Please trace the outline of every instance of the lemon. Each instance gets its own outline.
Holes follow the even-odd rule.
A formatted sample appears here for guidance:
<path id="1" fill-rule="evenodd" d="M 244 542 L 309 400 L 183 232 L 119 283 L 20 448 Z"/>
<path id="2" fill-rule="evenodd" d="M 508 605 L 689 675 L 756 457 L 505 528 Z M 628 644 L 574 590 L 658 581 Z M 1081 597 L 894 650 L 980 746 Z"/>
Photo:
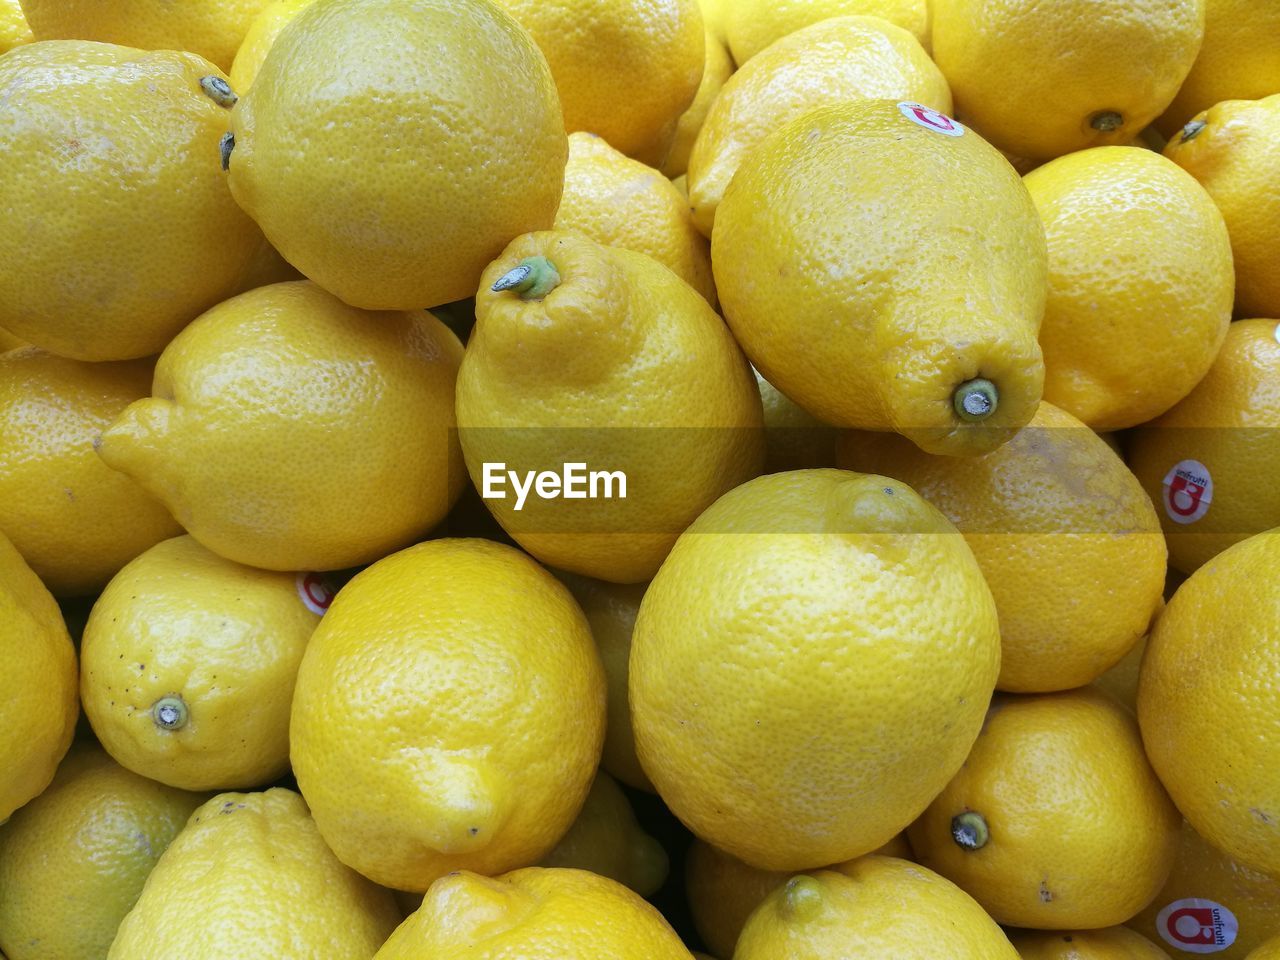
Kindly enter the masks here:
<path id="1" fill-rule="evenodd" d="M 793 871 L 847 860 L 879 847 L 904 828 L 958 769 L 976 736 L 998 672 L 999 640 L 994 604 L 972 553 L 950 523 L 906 486 L 882 477 L 833 470 L 809 470 L 763 476 L 724 495 L 683 534 L 644 596 L 632 641 L 629 688 L 639 758 L 666 804 L 696 835 L 754 867 Z"/>
<path id="2" fill-rule="evenodd" d="M 928 0 L 726 0 L 725 34 L 735 61 L 741 66 L 779 40 L 801 29 L 826 19 L 852 15 L 877 16 L 909 32 L 922 44 L 927 46 L 930 40 Z"/>
<path id="3" fill-rule="evenodd" d="M 374 313 L 350 307 L 313 284 L 301 281 L 262 287 L 224 302 L 195 321 L 164 351 L 156 367 L 153 396 L 131 404 L 104 432 L 98 451 L 108 465 L 133 477 L 168 507 L 187 530 L 208 548 L 236 562 L 274 570 L 330 570 L 367 563 L 423 536 L 446 513 L 465 481 L 453 425 L 454 384 L 462 350 L 455 336 L 429 313 Z"/>
<path id="4" fill-rule="evenodd" d="M 1010 930 L 1009 937 L 1022 960 L 1169 960 L 1169 955 L 1147 939 L 1123 927 L 1111 927 L 1096 930 L 1074 931 L 1070 933 Z"/>
<path id="5" fill-rule="evenodd" d="M 1280 936 L 1277 936 L 1250 953 L 1247 960 L 1280 960 Z"/>
<path id="6" fill-rule="evenodd" d="M 1251 319 L 1233 322 L 1209 372 L 1184 399 L 1160 417 L 1129 434 L 1130 463 L 1156 506 L 1168 540 L 1171 564 L 1189 574 L 1220 551 L 1249 536 L 1280 525 L 1280 488 L 1275 479 L 1280 469 L 1280 450 L 1275 442 L 1280 426 L 1280 320 Z"/>
<path id="7" fill-rule="evenodd" d="M 715 33 L 711 24 L 707 21 L 706 30 L 704 72 L 694 100 L 678 120 L 674 139 L 660 170 L 666 175 L 674 179 L 685 174 L 694 143 L 712 105 L 726 82 L 734 71 L 734 64 L 723 42 Z"/>
<path id="8" fill-rule="evenodd" d="M 766 445 L 765 473 L 783 472 L 787 470 L 834 466 L 838 431 L 815 418 L 754 371 L 762 399 Z"/>
<path id="9" fill-rule="evenodd" d="M 704 72 L 705 31 L 697 0 L 495 0 L 528 30 L 547 58 L 562 103 L 566 130 L 594 132 L 620 151 L 652 165 L 660 166 L 671 146 L 679 118 L 694 100 Z"/>
<path id="10" fill-rule="evenodd" d="M 603 246 L 572 232 L 554 231 L 518 237 L 485 273 L 476 303 L 476 321 L 458 377 L 457 409 L 462 448 L 474 484 L 507 532 L 542 563 L 588 576 L 626 584 L 650 579 L 682 530 L 720 494 L 758 473 L 763 453 L 760 398 L 749 367 L 724 323 L 696 291 L 654 260 L 629 250 Z M 530 493 L 526 478 L 553 473 L 560 486 Z M 578 463 L 576 481 L 564 465 Z M 525 481 L 526 497 L 518 495 L 517 483 Z"/>
<path id="11" fill-rule="evenodd" d="M 650 896 L 664 884 L 668 871 L 668 857 L 661 844 L 641 828 L 623 791 L 607 773 L 600 771 L 595 778 L 581 811 L 571 827 L 555 847 L 540 863 L 544 866 L 582 869 L 612 879 L 629 887 L 642 896 Z"/>
<path id="12" fill-rule="evenodd" d="M 299 12 L 315 0 L 271 0 L 254 18 L 237 50 L 229 71 L 229 79 L 234 92 L 242 96 L 249 90 L 271 47 L 282 30 Z"/>
<path id="13" fill-rule="evenodd" d="M 727 321 L 752 362 L 768 381 L 819 419 L 838 426 L 902 432 L 931 453 L 986 453 L 1030 420 L 1040 399 L 1043 368 L 1036 338 L 1044 304 L 1046 265 L 1042 227 L 1019 176 L 991 146 L 953 121 L 917 105 L 867 101 L 817 109 L 777 131 L 746 157 L 717 212 L 712 254 L 715 279 Z"/>
<path id="14" fill-rule="evenodd" d="M 1151 904 L 1127 922 L 1129 926 L 1164 946 L 1171 956 L 1183 960 L 1201 954 L 1205 939 L 1223 940 L 1217 953 L 1220 960 L 1243 960 L 1248 953 L 1266 939 L 1280 934 L 1280 879 L 1269 877 L 1242 865 L 1204 840 L 1189 824 L 1184 821 L 1173 868 L 1163 888 Z M 1189 907 L 1194 920 L 1201 910 L 1209 909 L 1208 937 L 1201 922 L 1186 932 L 1179 929 L 1179 921 Z M 1212 913 L 1215 908 L 1220 912 L 1216 924 Z"/>
<path id="15" fill-rule="evenodd" d="M 7 352 L 21 347 L 30 346 L 26 342 L 10 334 L 3 330 L 0 330 L 0 353 Z"/>
<path id="16" fill-rule="evenodd" d="M 232 291 L 233 295 L 276 283 L 304 279 L 300 273 L 288 263 L 263 236 L 252 258 L 240 275 Z"/>
<path id="17" fill-rule="evenodd" d="M 379 888 L 340 863 L 321 838 L 302 798 L 289 789 L 273 788 L 260 794 L 222 793 L 201 805 L 159 859 L 137 902 L 122 923 L 107 960 L 159 960 L 178 956 L 195 960 L 248 956 L 297 958 L 301 960 L 369 960 L 400 920 L 391 892 Z"/>
<path id="18" fill-rule="evenodd" d="M 6 773 L 0 780 L 0 823 L 47 787 L 72 740 L 78 712 L 76 654 L 58 606 L 45 587 L 6 538 L 0 532 L 0 660 L 5 664 L 0 683 L 0 767 Z"/>
<path id="19" fill-rule="evenodd" d="M 1122 923 L 1151 901 L 1167 878 L 1175 856 L 1180 817 L 1145 757 L 1137 724 L 1130 712 L 1101 692 L 1087 688 L 1062 693 L 997 698 L 963 768 L 908 832 L 918 859 L 967 890 L 1001 924 L 1042 929 L 1098 928 Z"/>
<path id="20" fill-rule="evenodd" d="M 932 0 L 932 54 L 949 81 L 959 113 L 997 147 L 1030 159 L 1046 160 L 1089 147 L 1127 143 L 1167 108 L 1191 69 L 1204 37 L 1206 0 L 1169 3 L 1164 0 L 1056 0 L 1050 4 L 1030 0 Z"/>
<path id="21" fill-rule="evenodd" d="M 657 260 L 695 289 L 714 306 L 716 302 L 709 247 L 693 223 L 686 200 L 663 174 L 639 161 L 628 158 L 596 135 L 579 131 L 569 137 L 569 158 L 565 173 L 565 191 L 554 224 L 556 230 L 575 230 L 602 244 L 632 250 Z"/>
<path id="22" fill-rule="evenodd" d="M 22 339 L 64 356 L 91 361 L 130 359 L 157 353 L 186 323 L 229 293 L 262 236 L 231 196 L 217 161 L 218 142 L 228 123 L 227 110 L 201 88 L 203 78 L 225 83 L 219 69 L 195 54 L 166 51 L 151 52 L 99 43 L 59 41 L 27 45 L 0 58 L 0 96 L 7 106 L 0 114 L 0 192 L 5 198 L 7 228 L 0 237 L 0 326 Z M 66 10 L 90 5 L 73 2 L 48 5 Z M 91 4 L 104 12 L 117 4 Z"/>
<path id="23" fill-rule="evenodd" d="M 828 960 L 837 956 L 882 960 L 1017 960 L 1018 955 L 1000 929 L 967 894 L 937 874 L 903 860 L 872 856 L 857 862 L 847 874 L 826 871 L 794 877 L 768 897 L 748 920 L 733 960 Z"/>
<path id="24" fill-rule="evenodd" d="M 742 66 L 727 82 L 711 106 L 688 161 L 688 188 L 695 221 L 704 234 L 711 237 L 717 209 L 742 161 L 775 130 L 819 107 L 853 100 L 882 98 L 913 101 L 948 114 L 953 104 L 946 80 L 913 35 L 880 17 L 849 16 L 824 20 L 790 34 Z"/>
<path id="25" fill-rule="evenodd" d="M 1106 693 L 1136 714 L 1137 693 L 1141 662 L 1146 649 L 1147 637 L 1144 636 L 1112 667 L 1097 678 L 1092 685 Z"/>
<path id="26" fill-rule="evenodd" d="M 1273 187 L 1280 174 L 1280 93 L 1259 100 L 1223 102 L 1194 118 L 1182 132 L 1172 137 L 1164 154 L 1185 169 L 1203 185 L 1225 218 L 1235 266 L 1235 306 L 1239 315 L 1257 317 L 1280 317 L 1280 274 L 1275 269 L 1275 251 L 1280 239 L 1280 200 Z"/>
<path id="27" fill-rule="evenodd" d="M 582 870 L 534 867 L 491 878 L 466 871 L 454 872 L 436 881 L 427 892 L 422 907 L 409 917 L 377 953 L 375 960 L 426 960 L 446 956 L 451 960 L 621 960 L 690 960 L 690 955 L 658 911 L 620 883 Z"/>
<path id="28" fill-rule="evenodd" d="M 1049 252 L 1049 295 L 1041 335 L 1046 367 L 1045 398 L 1098 430 L 1131 427 L 1157 416 L 1185 397 L 1207 372 L 1225 337 L 1232 310 L 1233 279 L 1226 223 L 1204 190 L 1174 164 L 1147 149 L 1105 146 L 1061 158 L 1026 175 L 1025 182 L 1044 222 Z"/>
<path id="29" fill-rule="evenodd" d="M 232 193 L 288 261 L 308 277 L 355 307 L 403 310 L 430 307 L 472 295 L 484 266 L 519 232 L 550 227 L 561 193 L 567 146 L 555 87 L 544 57 L 516 22 L 485 0 L 319 0 L 297 14 L 278 35 L 247 93 L 235 104 L 230 120 L 229 182 Z"/>
<path id="30" fill-rule="evenodd" d="M 598 762 L 605 720 L 605 681 L 585 617 L 561 583 L 514 548 L 482 540 L 446 539 L 420 544 L 386 558 L 357 575 L 340 593 L 309 643 L 298 677 L 290 730 L 293 770 L 324 837 L 342 860 L 381 884 L 419 892 L 451 870 L 476 870 L 490 875 L 536 862 L 549 853 L 574 821 L 587 794 Z"/>
<path id="31" fill-rule="evenodd" d="M 699 5 L 707 30 L 722 44 L 726 44 L 725 24 L 730 8 L 742 0 L 699 0 Z"/>
<path id="32" fill-rule="evenodd" d="M 1280 7 L 1246 0 L 1207 0 L 1204 40 L 1193 66 L 1178 93 L 1157 124 L 1163 134 L 1169 138 L 1197 114 L 1227 100 L 1263 98 L 1280 90 Z"/>
<path id="33" fill-rule="evenodd" d="M 18 0 L 0 0 L 0 56 L 16 47 L 31 42 L 33 38 L 31 30 Z"/>
<path id="34" fill-rule="evenodd" d="M 0 527 L 51 591 L 61 596 L 95 593 L 126 563 L 156 542 L 179 533 L 181 529 L 165 509 L 130 478 L 109 469 L 94 452 L 93 440 L 129 403 L 149 393 L 152 365 L 148 360 L 92 364 L 58 357 L 33 347 L 0 354 Z"/>
<path id="35" fill-rule="evenodd" d="M 1280 722 L 1280 687 L 1257 679 L 1274 676 L 1280 668 L 1280 584 L 1274 574 L 1280 559 L 1279 530 L 1256 535 L 1232 546 L 1201 566 L 1177 591 L 1153 629 L 1142 666 L 1138 697 L 1138 715 L 1150 760 L 1184 815 L 1205 839 L 1245 865 L 1280 880 L 1280 739 L 1259 734 Z M 1210 762 L 1204 758 L 1230 758 Z"/>
<path id="36" fill-rule="evenodd" d="M 1001 636 L 1000 690 L 1035 692 L 1069 689 L 1087 684 L 1118 662 L 1143 635 L 1162 602 L 1167 550 L 1154 509 L 1133 474 L 1100 437 L 1072 416 L 1044 402 L 1029 425 L 998 450 L 981 457 L 961 459 L 926 455 L 903 438 L 890 434 L 848 433 L 841 439 L 840 467 L 888 475 L 908 484 L 955 523 L 970 545 L 996 600 Z"/>
<path id="37" fill-rule="evenodd" d="M 124 769 L 95 746 L 75 746 L 63 761 L 52 783 L 40 796 L 17 812 L 0 831 L 0 945 L 13 960 L 99 960 L 106 956 L 121 920 L 134 904 L 155 862 L 204 797 L 161 785 Z"/>

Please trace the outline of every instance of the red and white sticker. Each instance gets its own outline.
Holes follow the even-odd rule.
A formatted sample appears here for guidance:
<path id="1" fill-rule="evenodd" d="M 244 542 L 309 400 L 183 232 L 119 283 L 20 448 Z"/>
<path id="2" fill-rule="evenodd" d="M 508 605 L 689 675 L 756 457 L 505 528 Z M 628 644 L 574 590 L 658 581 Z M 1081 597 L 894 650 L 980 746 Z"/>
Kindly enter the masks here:
<path id="1" fill-rule="evenodd" d="M 902 115 L 912 122 L 931 131 L 951 137 L 961 137 L 966 129 L 958 122 L 942 113 L 915 102 L 904 101 L 897 104 Z"/>
<path id="2" fill-rule="evenodd" d="M 296 585 L 299 596 L 303 603 L 311 612 L 322 616 L 329 608 L 333 600 L 335 593 L 332 587 L 319 573 L 298 573 L 296 579 Z"/>
<path id="3" fill-rule="evenodd" d="M 1165 513 L 1177 524 L 1192 524 L 1206 515 L 1212 502 L 1213 482 L 1208 468 L 1201 462 L 1194 460 L 1183 460 L 1174 465 L 1165 476 L 1163 483 L 1164 490 L 1163 502 Z"/>
<path id="4" fill-rule="evenodd" d="M 1178 950 L 1186 953 L 1209 954 L 1224 951 L 1234 944 L 1238 931 L 1238 920 L 1227 907 L 1210 900 L 1191 898 L 1174 901 L 1160 910 L 1156 921 L 1157 931 L 1166 942 Z"/>

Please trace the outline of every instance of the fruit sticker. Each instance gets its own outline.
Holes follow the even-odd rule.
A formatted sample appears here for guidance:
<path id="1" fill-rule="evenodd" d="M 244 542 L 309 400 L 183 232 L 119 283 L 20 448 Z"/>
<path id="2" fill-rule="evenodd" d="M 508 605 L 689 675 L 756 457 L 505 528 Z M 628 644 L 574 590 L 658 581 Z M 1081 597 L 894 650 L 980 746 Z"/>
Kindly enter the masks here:
<path id="1" fill-rule="evenodd" d="M 1221 952 L 1235 943 L 1239 925 L 1234 914 L 1225 906 L 1210 900 L 1190 898 L 1174 901 L 1161 910 L 1156 919 L 1157 931 L 1166 942 L 1182 952 L 1204 954 Z"/>
<path id="2" fill-rule="evenodd" d="M 315 614 L 322 616 L 329 609 L 335 594 L 334 588 L 318 573 L 298 573 L 296 579 L 296 585 L 299 596 L 306 607 Z"/>
<path id="3" fill-rule="evenodd" d="M 963 135 L 965 129 L 960 123 L 937 111 L 918 103 L 908 101 L 898 102 L 898 108 L 905 118 L 916 124 L 938 133 L 951 137 L 959 137 Z"/>
<path id="4" fill-rule="evenodd" d="M 1205 465 L 1195 460 L 1183 460 L 1174 465 L 1168 472 L 1163 481 L 1164 491 L 1163 502 L 1166 513 L 1175 523 L 1189 524 L 1199 520 L 1208 512 L 1212 500 L 1213 484 L 1211 474 Z"/>

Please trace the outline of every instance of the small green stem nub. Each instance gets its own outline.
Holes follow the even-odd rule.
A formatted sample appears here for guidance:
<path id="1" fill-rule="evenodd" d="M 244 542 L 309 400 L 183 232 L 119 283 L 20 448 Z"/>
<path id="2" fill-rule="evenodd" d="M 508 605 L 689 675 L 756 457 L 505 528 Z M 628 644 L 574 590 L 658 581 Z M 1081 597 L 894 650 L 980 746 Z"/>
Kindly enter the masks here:
<path id="1" fill-rule="evenodd" d="M 173 731 L 179 730 L 186 725 L 189 716 L 188 709 L 185 703 L 180 697 L 168 696 L 154 702 L 151 712 L 156 725 L 166 730 Z"/>
<path id="2" fill-rule="evenodd" d="M 823 896 L 820 882 L 816 878 L 800 874 L 789 879 L 785 885 L 781 904 L 784 915 L 793 920 L 803 921 L 813 918 L 819 911 Z"/>
<path id="3" fill-rule="evenodd" d="M 1108 111 L 1095 112 L 1090 121 L 1091 127 L 1099 132 L 1110 133 L 1124 126 L 1124 116 L 1116 111 Z"/>
<path id="4" fill-rule="evenodd" d="M 492 285 L 492 292 L 515 290 L 523 300 L 541 300 L 559 285 L 561 278 L 555 267 L 546 257 L 537 256 L 523 259 L 519 265 L 506 273 Z"/>
<path id="5" fill-rule="evenodd" d="M 967 422 L 980 422 L 993 414 L 998 406 L 999 395 L 995 384 L 988 380 L 977 378 L 961 384 L 953 394 L 953 406 L 958 416 Z"/>
<path id="6" fill-rule="evenodd" d="M 1185 125 L 1181 133 L 1180 142 L 1185 143 L 1195 138 L 1207 125 L 1205 121 L 1199 120 L 1192 120 Z"/>
<path id="7" fill-rule="evenodd" d="M 976 812 L 968 811 L 954 817 L 951 824 L 951 831 L 954 842 L 963 849 L 970 852 L 980 850 L 989 842 L 990 836 L 989 829 L 984 817 Z"/>
<path id="8" fill-rule="evenodd" d="M 220 141 L 221 166 L 224 171 L 229 170 L 229 165 L 232 152 L 235 146 L 235 140 L 234 135 L 230 132 L 226 132 Z"/>
<path id="9" fill-rule="evenodd" d="M 237 102 L 238 98 L 227 81 L 219 77 L 210 75 L 201 78 L 199 84 L 203 92 L 218 105 L 225 108 L 230 108 Z"/>

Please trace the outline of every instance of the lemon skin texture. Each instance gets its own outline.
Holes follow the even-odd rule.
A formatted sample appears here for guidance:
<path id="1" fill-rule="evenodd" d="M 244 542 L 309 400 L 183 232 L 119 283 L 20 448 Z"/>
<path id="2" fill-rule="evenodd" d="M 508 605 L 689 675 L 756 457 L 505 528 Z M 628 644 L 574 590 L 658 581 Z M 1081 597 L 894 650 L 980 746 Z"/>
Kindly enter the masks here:
<path id="1" fill-rule="evenodd" d="M 706 33 L 704 72 L 693 102 L 679 118 L 673 142 L 667 155 L 661 166 L 662 173 L 673 180 L 686 173 L 690 154 L 697 136 L 715 99 L 735 69 L 732 59 L 722 41 L 716 36 L 708 22 Z"/>
<path id="2" fill-rule="evenodd" d="M 232 109 L 230 124 L 235 143 L 229 159 L 229 184 L 236 201 L 250 213 L 282 256 L 308 277 L 353 306 L 381 310 L 425 309 L 472 295 L 483 268 L 516 234 L 551 227 L 561 193 L 567 146 L 556 90 L 547 63 L 529 36 L 507 15 L 485 0 L 319 0 L 295 16 L 275 40 L 249 90 Z"/>
<path id="3" fill-rule="evenodd" d="M 0 56 L 16 47 L 30 42 L 34 39 L 29 25 L 26 20 L 18 0 L 0 0 Z"/>
<path id="4" fill-rule="evenodd" d="M 741 66 L 782 38 L 813 24 L 830 18 L 854 15 L 879 17 L 909 32 L 927 49 L 930 41 L 928 0 L 734 0 L 726 3 L 725 28 L 726 37 L 736 64 Z"/>
<path id="5" fill-rule="evenodd" d="M 250 88 L 267 54 L 282 30 L 303 9 L 315 0 L 272 0 L 253 20 L 240 45 L 228 73 L 232 88 L 239 95 L 245 94 Z"/>
<path id="6" fill-rule="evenodd" d="M 1009 931 L 1010 940 L 1023 960 L 1169 960 L 1169 955 L 1150 940 L 1124 927 L 1111 927 L 1095 930 L 1073 931 L 1068 933 L 1037 931 Z"/>
<path id="7" fill-rule="evenodd" d="M 1042 395 L 1043 367 L 1037 337 L 1047 288 L 1043 231 L 1024 187 L 1008 162 L 970 130 L 951 137 L 911 119 L 892 101 L 866 101 L 819 108 L 775 132 L 745 158 L 718 209 L 712 243 L 713 268 L 725 318 L 753 364 L 768 381 L 819 419 L 836 426 L 902 432 L 930 453 L 971 456 L 994 448 L 1031 419 Z M 974 378 L 990 382 L 998 396 L 978 421 L 962 419 L 955 405 Z"/>

